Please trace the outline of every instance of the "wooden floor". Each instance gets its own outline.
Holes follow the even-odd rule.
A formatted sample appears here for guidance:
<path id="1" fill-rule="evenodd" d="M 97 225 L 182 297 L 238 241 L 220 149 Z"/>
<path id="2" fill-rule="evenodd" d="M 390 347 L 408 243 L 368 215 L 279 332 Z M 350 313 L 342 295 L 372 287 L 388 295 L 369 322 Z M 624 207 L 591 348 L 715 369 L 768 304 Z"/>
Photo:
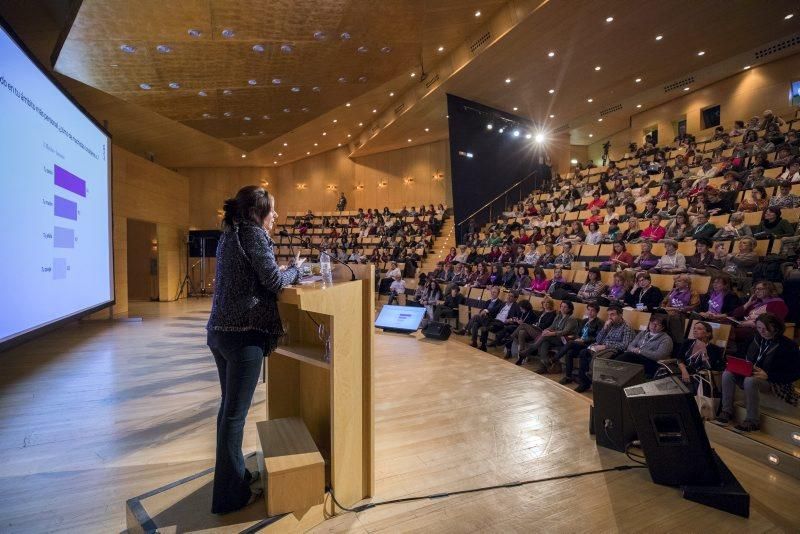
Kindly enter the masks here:
<path id="1" fill-rule="evenodd" d="M 144 316 L 143 323 L 86 322 L 67 327 L 1 355 L 3 370 L 0 380 L 0 532 L 119 532 L 125 529 L 125 500 L 213 465 L 218 388 L 215 365 L 205 344 L 204 328 L 209 300 L 171 303 L 132 303 L 131 313 Z M 630 463 L 624 455 L 596 447 L 587 431 L 589 401 L 552 381 L 456 341 L 434 342 L 412 336 L 376 334 L 376 501 L 577 472 Z M 335 517 L 318 526 L 316 531 L 385 532 L 480 532 L 741 531 L 796 531 L 800 529 L 799 482 L 725 450 L 718 451 L 753 496 L 752 515 L 748 521 L 680 499 L 679 490 L 653 485 L 646 470 L 626 471 L 384 507 Z M 244 450 L 253 451 L 257 444 L 254 422 L 264 418 L 264 384 L 256 392 L 245 435 Z"/>

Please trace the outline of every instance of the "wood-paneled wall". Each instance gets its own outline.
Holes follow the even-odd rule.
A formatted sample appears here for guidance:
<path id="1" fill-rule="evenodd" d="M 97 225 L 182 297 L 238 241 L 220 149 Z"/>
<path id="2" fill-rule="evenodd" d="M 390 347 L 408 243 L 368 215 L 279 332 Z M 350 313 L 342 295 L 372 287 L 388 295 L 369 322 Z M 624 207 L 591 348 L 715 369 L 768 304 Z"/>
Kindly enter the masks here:
<path id="1" fill-rule="evenodd" d="M 190 178 L 190 222 L 192 227 L 201 229 L 216 228 L 220 222 L 219 213 L 224 199 L 233 195 L 243 185 L 268 183 L 268 189 L 275 195 L 279 214 L 310 209 L 317 211 L 333 210 L 341 190 L 347 195 L 349 207 L 377 207 L 444 203 L 451 206 L 452 198 L 448 140 L 442 141 L 351 159 L 344 148 L 326 152 L 277 168 L 179 168 L 177 172 Z M 442 180 L 433 179 L 436 172 L 444 175 Z M 409 177 L 414 179 L 410 184 L 404 181 Z M 297 184 L 305 184 L 305 189 L 299 189 Z"/>
<path id="2" fill-rule="evenodd" d="M 127 222 L 128 218 L 157 223 L 160 300 L 170 300 L 174 297 L 182 277 L 185 259 L 185 247 L 182 239 L 189 226 L 189 179 L 118 147 L 113 146 L 113 173 L 112 177 L 114 220 L 115 282 L 116 305 L 111 309 L 114 315 L 127 314 L 128 306 L 127 238 Z"/>
<path id="3" fill-rule="evenodd" d="M 721 124 L 729 130 L 735 120 L 746 120 L 755 115 L 761 115 L 765 109 L 771 109 L 777 113 L 790 107 L 789 93 L 792 81 L 800 80 L 800 53 L 792 56 L 759 67 L 755 67 L 649 110 L 632 115 L 630 127 L 611 136 L 599 140 L 589 146 L 588 157 L 599 164 L 602 156 L 602 144 L 611 141 L 610 153 L 611 159 L 619 159 L 627 150 L 628 143 L 634 141 L 641 145 L 645 129 L 655 125 L 658 129 L 660 143 L 671 142 L 677 133 L 673 123 L 685 115 L 688 133 L 704 135 L 714 129 L 702 130 L 701 110 L 714 105 L 721 105 Z"/>

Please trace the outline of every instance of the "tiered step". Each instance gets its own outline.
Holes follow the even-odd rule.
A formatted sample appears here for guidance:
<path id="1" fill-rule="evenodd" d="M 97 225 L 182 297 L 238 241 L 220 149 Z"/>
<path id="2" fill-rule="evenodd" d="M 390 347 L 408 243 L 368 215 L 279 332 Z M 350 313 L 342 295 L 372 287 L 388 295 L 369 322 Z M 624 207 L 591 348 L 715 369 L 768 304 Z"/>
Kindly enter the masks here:
<path id="1" fill-rule="evenodd" d="M 749 457 L 765 465 L 800 479 L 800 409 L 791 406 L 769 394 L 762 394 L 760 398 L 761 430 L 753 432 L 740 432 L 731 425 L 726 426 L 715 423 L 707 423 L 706 426 L 710 440 Z M 735 405 L 737 422 L 745 418 L 746 411 L 743 402 L 737 401 Z"/>

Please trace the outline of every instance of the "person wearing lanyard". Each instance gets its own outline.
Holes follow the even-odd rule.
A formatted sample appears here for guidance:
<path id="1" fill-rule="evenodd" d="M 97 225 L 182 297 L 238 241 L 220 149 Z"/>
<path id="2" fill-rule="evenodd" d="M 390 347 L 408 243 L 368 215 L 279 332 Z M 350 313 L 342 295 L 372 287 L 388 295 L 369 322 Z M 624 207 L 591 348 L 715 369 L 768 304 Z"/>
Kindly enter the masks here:
<path id="1" fill-rule="evenodd" d="M 671 357 L 674 342 L 666 332 L 667 326 L 667 318 L 662 315 L 653 315 L 649 321 L 647 330 L 639 332 L 625 351 L 614 358 L 617 361 L 639 364 L 644 366 L 645 374 L 651 378 L 659 367 L 658 361 Z"/>
<path id="2" fill-rule="evenodd" d="M 595 303 L 589 303 L 586 307 L 587 316 L 581 327 L 579 337 L 567 343 L 557 354 L 555 360 L 557 361 L 563 358 L 563 362 L 564 376 L 560 379 L 559 383 L 565 385 L 573 382 L 574 357 L 576 357 L 580 351 L 590 345 L 595 341 L 597 334 L 603 326 L 603 322 L 598 317 L 599 305 Z"/>
<path id="3" fill-rule="evenodd" d="M 759 396 L 761 391 L 770 391 L 789 404 L 797 406 L 798 396 L 792 383 L 800 377 L 800 350 L 797 345 L 783 334 L 785 326 L 780 318 L 770 313 L 763 313 L 755 320 L 756 332 L 744 358 L 753 364 L 752 376 L 744 376 L 725 370 L 722 377 L 722 408 L 717 420 L 722 423 L 728 423 L 734 420 L 734 395 L 736 387 L 743 389 L 745 396 L 746 418 L 735 427 L 739 430 L 746 432 L 758 430 L 760 426 Z"/>
<path id="4" fill-rule="evenodd" d="M 637 288 L 631 293 L 629 292 L 625 294 L 624 299 L 626 305 L 633 307 L 640 311 L 651 310 L 660 306 L 663 296 L 660 289 L 653 286 L 650 275 L 646 271 L 636 275 L 636 282 Z"/>
<path id="5" fill-rule="evenodd" d="M 672 239 L 665 239 L 661 242 L 665 245 L 665 255 L 661 257 L 653 269 L 655 272 L 668 273 L 676 273 L 685 272 L 686 268 L 686 259 L 684 255 L 677 250 L 678 242 Z"/>
<path id="6" fill-rule="evenodd" d="M 717 230 L 716 226 L 708 221 L 708 213 L 704 212 L 697 214 L 695 218 L 696 220 L 696 224 L 694 228 L 686 239 L 687 241 L 701 238 L 710 239 L 716 234 Z"/>

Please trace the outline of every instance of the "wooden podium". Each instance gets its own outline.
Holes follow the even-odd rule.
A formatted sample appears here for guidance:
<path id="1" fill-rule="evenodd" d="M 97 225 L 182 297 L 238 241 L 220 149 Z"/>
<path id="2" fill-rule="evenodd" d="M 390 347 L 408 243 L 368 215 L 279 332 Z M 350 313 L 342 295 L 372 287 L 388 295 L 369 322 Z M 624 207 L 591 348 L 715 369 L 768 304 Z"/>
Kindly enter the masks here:
<path id="1" fill-rule="evenodd" d="M 337 264 L 334 268 L 334 284 L 326 286 L 319 283 L 291 286 L 284 289 L 279 296 L 280 313 L 287 332 L 286 339 L 267 359 L 267 420 L 298 416 L 304 422 L 325 461 L 325 478 L 341 505 L 349 506 L 374 494 L 374 450 L 373 373 L 374 265 L 351 265 L 359 279 L 351 282 L 349 270 Z M 293 514 L 296 527 L 307 527 L 323 520 L 321 505 L 305 511 L 297 511 Z M 324 513 L 337 512 L 329 498 Z"/>

